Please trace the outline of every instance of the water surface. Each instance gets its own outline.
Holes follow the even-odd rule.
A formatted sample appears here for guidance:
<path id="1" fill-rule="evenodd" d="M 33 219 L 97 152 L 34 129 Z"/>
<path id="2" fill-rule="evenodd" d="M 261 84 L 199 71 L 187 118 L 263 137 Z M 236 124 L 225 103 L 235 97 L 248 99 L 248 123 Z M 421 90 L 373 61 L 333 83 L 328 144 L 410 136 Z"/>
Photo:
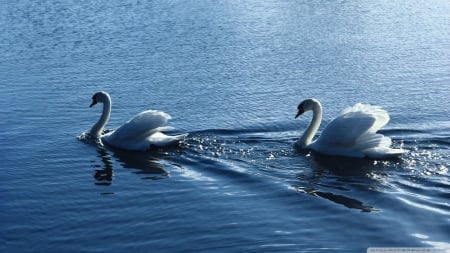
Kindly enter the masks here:
<path id="1" fill-rule="evenodd" d="M 367 247 L 449 247 L 450 213 L 449 198 L 450 134 L 450 85 L 450 4 L 445 1 L 412 1 L 405 3 L 386 1 L 331 2 L 285 1 L 168 1 L 19 1 L 4 3 L 0 9 L 0 100 L 1 208 L 0 251 L 20 252 L 365 252 Z M 324 108 L 323 124 L 330 122 L 343 109 L 358 102 L 380 105 L 390 113 L 391 121 L 381 132 L 393 139 L 393 146 L 406 148 L 410 152 L 395 160 L 376 161 L 329 157 L 297 151 L 294 144 L 311 119 L 310 113 L 294 121 L 297 104 L 307 97 L 318 97 Z M 176 127 L 175 133 L 190 132 L 186 142 L 178 147 L 141 153 L 116 150 L 79 141 L 77 137 L 91 127 L 101 113 L 100 107 L 88 108 L 92 95 L 99 90 L 109 91 L 114 103 L 108 128 L 114 129 L 138 112 L 148 109 L 162 110 L 172 115 L 171 125 Z"/>

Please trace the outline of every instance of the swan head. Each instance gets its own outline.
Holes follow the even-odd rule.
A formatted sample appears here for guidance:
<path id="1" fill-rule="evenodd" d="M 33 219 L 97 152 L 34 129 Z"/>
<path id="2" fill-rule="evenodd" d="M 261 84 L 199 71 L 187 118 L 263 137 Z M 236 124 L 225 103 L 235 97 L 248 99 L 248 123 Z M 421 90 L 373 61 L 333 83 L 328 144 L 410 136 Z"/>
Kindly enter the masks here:
<path id="1" fill-rule="evenodd" d="M 89 107 L 92 107 L 98 103 L 103 103 L 109 100 L 110 100 L 109 95 L 108 93 L 102 91 L 94 94 L 92 98 L 92 102 Z"/>
<path id="2" fill-rule="evenodd" d="M 305 112 L 310 110 L 314 110 L 319 107 L 319 108 L 321 107 L 320 103 L 317 99 L 313 98 L 309 98 L 301 102 L 297 107 L 298 111 L 295 117 L 296 118 L 303 114 Z"/>

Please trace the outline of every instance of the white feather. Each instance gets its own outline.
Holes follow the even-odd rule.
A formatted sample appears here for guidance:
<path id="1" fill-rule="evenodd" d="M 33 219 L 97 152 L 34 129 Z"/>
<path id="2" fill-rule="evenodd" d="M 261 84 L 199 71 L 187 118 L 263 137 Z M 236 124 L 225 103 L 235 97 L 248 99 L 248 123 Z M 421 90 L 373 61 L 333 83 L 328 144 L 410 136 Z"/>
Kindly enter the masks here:
<path id="1" fill-rule="evenodd" d="M 101 118 L 91 129 L 90 134 L 93 137 L 98 138 L 103 142 L 111 146 L 118 148 L 130 150 L 138 150 L 142 151 L 147 150 L 153 146 L 161 147 L 175 144 L 184 139 L 188 134 L 182 134 L 173 136 L 169 136 L 162 133 L 162 131 L 172 130 L 173 128 L 169 126 L 164 126 L 171 117 L 166 113 L 155 110 L 150 110 L 144 111 L 136 115 L 124 124 L 114 131 L 102 135 L 102 131 L 108 120 L 111 112 L 111 100 L 109 94 L 105 92 L 98 92 L 93 97 L 93 102 L 91 106 L 94 105 L 98 102 L 103 104 L 103 112 Z"/>
<path id="2" fill-rule="evenodd" d="M 321 121 L 322 109 L 319 101 L 315 99 L 307 99 L 298 106 L 304 111 L 313 110 L 313 119 L 305 133 L 300 140 L 299 146 L 311 149 L 317 152 L 332 155 L 356 157 L 385 158 L 398 156 L 406 152 L 404 149 L 395 149 L 391 148 L 391 139 L 388 137 L 376 132 L 389 122 L 389 116 L 387 112 L 380 107 L 359 103 L 342 111 L 340 115 L 329 123 L 322 132 L 321 136 L 314 142 L 311 141 L 319 126 Z"/>

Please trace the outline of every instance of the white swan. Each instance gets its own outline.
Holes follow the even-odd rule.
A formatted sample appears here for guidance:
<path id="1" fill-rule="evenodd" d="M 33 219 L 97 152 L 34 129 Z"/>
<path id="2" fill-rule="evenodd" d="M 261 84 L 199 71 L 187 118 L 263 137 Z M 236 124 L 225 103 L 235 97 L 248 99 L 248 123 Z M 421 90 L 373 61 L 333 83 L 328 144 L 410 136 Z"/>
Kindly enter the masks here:
<path id="1" fill-rule="evenodd" d="M 102 135 L 103 129 L 109 119 L 111 111 L 111 98 L 107 92 L 98 92 L 93 95 L 92 100 L 91 107 L 98 103 L 103 103 L 103 111 L 101 117 L 90 130 L 90 137 L 101 140 L 102 142 L 114 147 L 122 149 L 143 151 L 147 150 L 152 146 L 162 147 L 175 144 L 184 139 L 188 134 L 184 134 L 173 136 L 169 136 L 162 133 L 162 131 L 174 129 L 168 126 L 162 126 L 171 118 L 170 115 L 160 111 L 152 110 L 143 111 L 135 116 L 116 130 Z"/>
<path id="2" fill-rule="evenodd" d="M 336 118 L 330 122 L 322 132 L 321 136 L 314 142 L 311 142 L 318 129 L 321 123 L 322 117 L 322 108 L 320 102 L 316 99 L 313 98 L 305 100 L 298 105 L 298 112 L 295 117 L 296 118 L 306 111 L 313 110 L 313 117 L 308 127 L 296 145 L 303 149 L 310 149 L 319 153 L 330 155 L 353 157 L 365 157 L 379 159 L 396 157 L 406 152 L 404 149 L 395 149 L 391 148 L 391 139 L 376 132 L 389 121 L 389 116 L 387 112 L 379 107 L 359 103 L 346 109 Z"/>

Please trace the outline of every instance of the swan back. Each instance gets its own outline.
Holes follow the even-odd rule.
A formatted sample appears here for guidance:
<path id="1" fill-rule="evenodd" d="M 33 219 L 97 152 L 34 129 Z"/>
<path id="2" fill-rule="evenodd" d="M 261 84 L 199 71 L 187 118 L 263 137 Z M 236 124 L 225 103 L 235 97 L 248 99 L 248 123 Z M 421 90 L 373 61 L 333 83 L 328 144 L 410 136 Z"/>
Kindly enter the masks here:
<path id="1" fill-rule="evenodd" d="M 369 140 L 367 144 L 371 142 L 372 144 L 374 139 L 379 139 L 372 136 L 389 121 L 389 117 L 386 111 L 385 111 L 379 107 L 359 103 L 342 111 L 340 115 L 329 123 L 323 131 L 320 137 L 317 141 L 317 145 L 319 144 L 328 146 L 353 147 L 357 144 L 361 144 L 361 141 L 365 140 Z M 361 136 L 363 138 L 358 140 Z"/>
<path id="2" fill-rule="evenodd" d="M 383 109 L 379 106 L 375 106 L 367 104 L 358 103 L 353 106 L 347 108 L 342 111 L 338 117 L 349 118 L 355 118 L 360 119 L 365 118 L 369 118 L 374 119 L 367 131 L 374 133 L 380 129 L 388 123 L 390 119 L 389 114 Z"/>
<path id="3" fill-rule="evenodd" d="M 144 139 L 153 134 L 162 130 L 169 130 L 166 128 L 161 128 L 171 117 L 170 115 L 161 111 L 153 110 L 148 110 L 140 113 L 135 116 L 128 121 L 112 133 L 108 138 L 109 142 L 124 142 L 137 140 Z"/>

